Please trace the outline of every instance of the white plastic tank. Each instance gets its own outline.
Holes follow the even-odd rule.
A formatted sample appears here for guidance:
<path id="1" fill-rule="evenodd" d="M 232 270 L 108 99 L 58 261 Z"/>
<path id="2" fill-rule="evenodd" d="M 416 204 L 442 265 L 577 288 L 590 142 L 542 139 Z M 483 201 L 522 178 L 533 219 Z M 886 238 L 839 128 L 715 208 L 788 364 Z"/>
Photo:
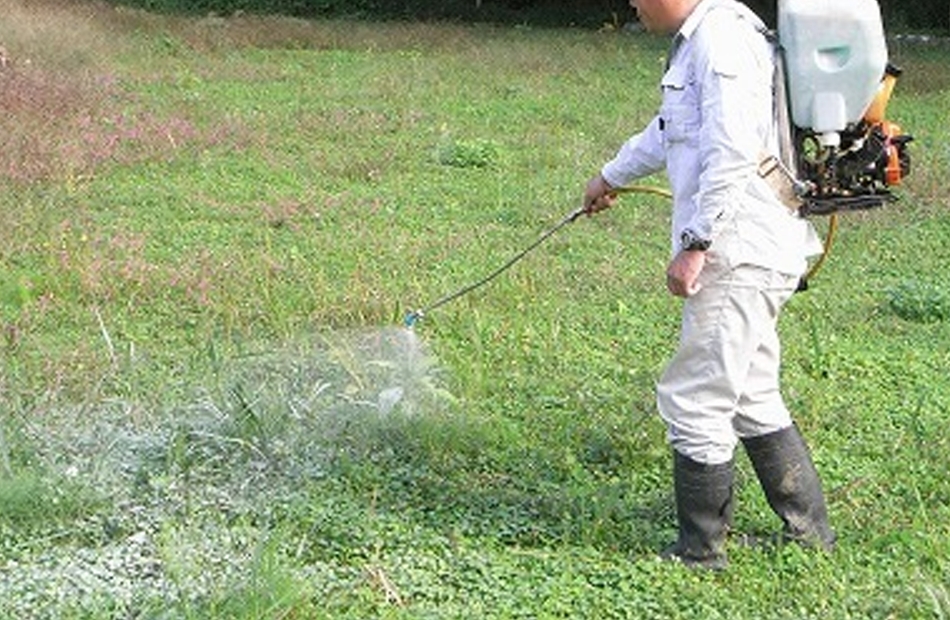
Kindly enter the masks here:
<path id="1" fill-rule="evenodd" d="M 793 124 L 801 128 L 809 128 L 819 134 L 821 142 L 828 146 L 837 145 L 840 139 L 838 135 L 849 124 L 860 120 L 878 91 L 887 64 L 887 50 L 878 0 L 778 0 L 778 27 L 779 39 L 785 51 L 788 90 Z"/>

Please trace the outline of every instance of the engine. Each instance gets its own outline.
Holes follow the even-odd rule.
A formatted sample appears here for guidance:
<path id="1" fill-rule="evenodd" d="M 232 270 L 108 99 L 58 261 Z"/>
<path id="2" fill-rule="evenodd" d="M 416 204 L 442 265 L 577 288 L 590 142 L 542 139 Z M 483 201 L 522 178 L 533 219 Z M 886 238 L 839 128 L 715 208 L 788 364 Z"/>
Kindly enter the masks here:
<path id="1" fill-rule="evenodd" d="M 871 209 L 880 206 L 895 199 L 889 188 L 899 185 L 910 172 L 911 162 L 908 144 L 913 140 L 912 136 L 903 133 L 899 126 L 886 120 L 874 123 L 863 121 L 841 133 L 840 146 L 832 147 L 822 145 L 813 131 L 796 129 L 797 167 L 802 186 L 800 211 L 805 215 L 826 215 L 840 211 Z"/>
<path id="2" fill-rule="evenodd" d="M 909 143 L 913 138 L 884 118 L 888 102 L 900 73 L 899 69 L 888 63 L 885 37 L 877 0 L 779 0 L 778 30 L 782 59 L 785 123 L 779 127 L 788 146 L 783 150 L 783 165 L 793 179 L 802 214 L 820 215 L 877 207 L 895 199 L 889 189 L 899 184 L 910 171 Z"/>

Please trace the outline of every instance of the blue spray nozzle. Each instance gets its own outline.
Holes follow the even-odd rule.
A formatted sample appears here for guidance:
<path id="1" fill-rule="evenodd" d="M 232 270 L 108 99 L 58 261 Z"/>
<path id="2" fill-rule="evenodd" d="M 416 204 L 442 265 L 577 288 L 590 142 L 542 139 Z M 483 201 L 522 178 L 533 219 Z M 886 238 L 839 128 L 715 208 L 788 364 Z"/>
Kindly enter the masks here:
<path id="1" fill-rule="evenodd" d="M 404 323 L 405 327 L 409 328 L 413 328 L 417 322 L 423 318 L 423 313 L 421 310 L 417 310 L 408 313 L 404 319 Z"/>

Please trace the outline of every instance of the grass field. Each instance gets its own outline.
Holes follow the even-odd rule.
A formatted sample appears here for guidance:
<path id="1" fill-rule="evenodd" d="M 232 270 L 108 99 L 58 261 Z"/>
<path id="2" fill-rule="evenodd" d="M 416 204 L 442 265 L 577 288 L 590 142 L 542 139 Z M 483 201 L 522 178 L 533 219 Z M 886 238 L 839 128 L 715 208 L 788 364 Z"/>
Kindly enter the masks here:
<path id="1" fill-rule="evenodd" d="M 906 70 L 889 114 L 914 135 L 914 169 L 895 206 L 845 217 L 833 253 L 808 292 L 793 299 L 783 318 L 785 391 L 824 478 L 840 548 L 830 557 L 789 546 L 731 547 L 731 567 L 722 574 L 699 574 L 655 559 L 675 534 L 668 447 L 653 405 L 653 384 L 676 342 L 679 304 L 664 292 L 668 204 L 655 196 L 626 196 L 618 209 L 573 223 L 493 283 L 433 312 L 411 332 L 400 327 L 403 315 L 485 275 L 575 208 L 585 180 L 654 110 L 667 41 L 646 35 L 441 24 L 315 22 L 259 17 L 183 19 L 77 2 L 0 0 L 0 328 L 0 618 L 104 618 L 945 618 L 950 616 L 950 487 L 947 475 L 950 348 L 950 201 L 945 186 L 950 164 L 950 81 L 946 48 L 894 44 L 891 55 Z M 779 529 L 743 456 L 739 465 L 737 529 L 750 535 Z"/>

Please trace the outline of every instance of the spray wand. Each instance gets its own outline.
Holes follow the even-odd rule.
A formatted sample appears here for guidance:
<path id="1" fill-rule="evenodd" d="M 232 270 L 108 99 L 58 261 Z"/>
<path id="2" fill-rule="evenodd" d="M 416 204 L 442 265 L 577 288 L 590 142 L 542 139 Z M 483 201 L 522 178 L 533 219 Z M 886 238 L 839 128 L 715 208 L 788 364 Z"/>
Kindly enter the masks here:
<path id="1" fill-rule="evenodd" d="M 566 225 L 573 222 L 588 211 L 582 206 L 571 212 L 544 233 L 535 241 L 485 277 L 449 294 L 422 308 L 408 313 L 404 320 L 405 327 L 412 328 L 430 312 L 490 282 L 523 258 Z M 611 194 L 640 193 L 650 193 L 669 198 L 671 195 L 667 190 L 649 186 L 631 186 L 613 189 Z"/>
<path id="2" fill-rule="evenodd" d="M 574 221 L 587 211 L 583 206 L 574 210 L 552 227 L 546 231 L 534 242 L 485 277 L 439 299 L 425 307 L 411 312 L 404 318 L 404 325 L 409 328 L 414 327 L 415 323 L 424 318 L 429 312 L 462 296 L 488 283 L 519 261 L 566 225 Z"/>

